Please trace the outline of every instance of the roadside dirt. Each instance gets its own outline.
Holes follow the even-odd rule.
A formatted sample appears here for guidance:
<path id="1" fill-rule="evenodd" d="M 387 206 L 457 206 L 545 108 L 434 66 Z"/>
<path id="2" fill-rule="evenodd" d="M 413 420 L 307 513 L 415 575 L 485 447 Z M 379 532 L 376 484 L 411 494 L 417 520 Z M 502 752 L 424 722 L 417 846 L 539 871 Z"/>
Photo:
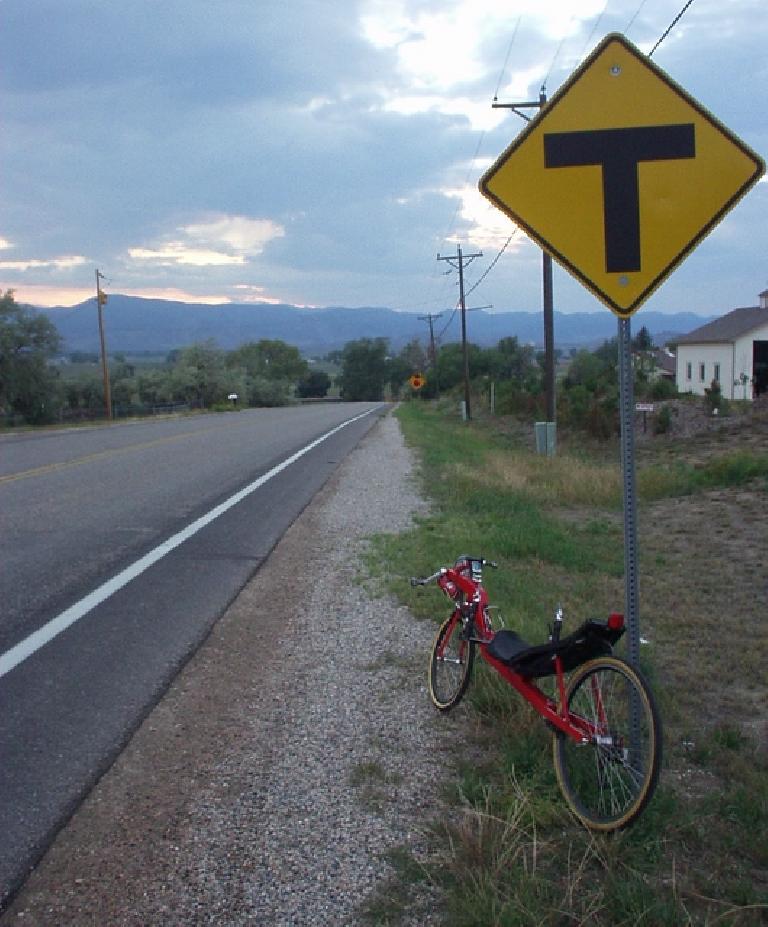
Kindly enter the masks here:
<path id="1" fill-rule="evenodd" d="M 752 735 L 760 750 L 768 750 L 768 638 L 765 611 L 768 594 L 766 559 L 768 551 L 768 483 L 760 478 L 748 485 L 709 491 L 643 505 L 639 517 L 639 538 L 641 550 L 641 609 L 653 636 L 654 658 L 666 687 L 672 695 L 667 713 L 673 725 L 677 716 L 697 718 L 698 732 L 678 730 L 680 737 L 690 743 L 714 725 L 728 725 Z M 681 462 L 698 466 L 715 457 L 739 451 L 768 452 L 768 407 L 766 403 L 718 420 L 706 415 L 701 404 L 680 403 L 673 432 L 638 443 L 638 465 Z"/>

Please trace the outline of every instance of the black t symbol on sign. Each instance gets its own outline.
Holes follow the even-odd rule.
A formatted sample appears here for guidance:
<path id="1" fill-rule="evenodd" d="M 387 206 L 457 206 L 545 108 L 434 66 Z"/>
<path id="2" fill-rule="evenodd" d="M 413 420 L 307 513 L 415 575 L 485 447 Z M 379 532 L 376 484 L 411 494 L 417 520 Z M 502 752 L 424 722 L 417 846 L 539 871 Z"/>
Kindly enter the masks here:
<path id="1" fill-rule="evenodd" d="M 654 126 L 544 134 L 545 167 L 549 168 L 602 166 L 606 260 L 606 272 L 640 271 L 640 216 L 638 182 L 638 166 L 640 162 L 695 158 L 695 128 L 693 124 Z"/>

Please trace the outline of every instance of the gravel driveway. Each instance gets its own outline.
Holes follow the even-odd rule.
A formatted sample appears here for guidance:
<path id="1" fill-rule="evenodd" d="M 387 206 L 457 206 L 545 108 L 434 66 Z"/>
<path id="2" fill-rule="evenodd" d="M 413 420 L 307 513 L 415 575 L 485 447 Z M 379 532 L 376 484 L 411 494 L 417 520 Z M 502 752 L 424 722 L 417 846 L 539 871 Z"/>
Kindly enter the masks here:
<path id="1" fill-rule="evenodd" d="M 403 845 L 423 854 L 422 829 L 441 811 L 435 783 L 449 776 L 455 730 L 463 728 L 462 711 L 446 718 L 433 712 L 425 688 L 426 658 L 436 626 L 415 620 L 393 601 L 373 598 L 360 583 L 360 552 L 368 534 L 401 531 L 424 506 L 411 481 L 412 460 L 392 415 L 374 427 L 289 531 L 227 613 L 54 844 L 0 923 L 6 925 L 322 925 L 363 924 L 359 906 L 391 876 L 386 850 Z M 426 888 L 408 923 L 438 923 L 434 905 Z"/>

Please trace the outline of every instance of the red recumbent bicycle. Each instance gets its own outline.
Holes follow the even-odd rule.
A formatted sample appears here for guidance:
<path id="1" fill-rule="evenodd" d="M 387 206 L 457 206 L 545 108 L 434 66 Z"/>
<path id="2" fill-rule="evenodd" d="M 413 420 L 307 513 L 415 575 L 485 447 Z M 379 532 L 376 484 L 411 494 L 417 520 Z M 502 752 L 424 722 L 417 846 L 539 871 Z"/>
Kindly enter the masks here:
<path id="1" fill-rule="evenodd" d="M 561 636 L 562 611 L 558 608 L 548 642 L 532 646 L 511 630 L 494 630 L 490 621 L 488 595 L 482 584 L 482 567 L 497 565 L 480 557 L 460 556 L 452 568 L 442 568 L 430 577 L 411 579 L 411 586 L 424 585 L 435 580 L 455 606 L 437 633 L 429 664 L 429 692 L 436 707 L 443 712 L 456 706 L 467 690 L 477 647 L 484 660 L 524 697 L 552 729 L 554 766 L 560 788 L 572 812 L 590 829 L 607 832 L 626 828 L 641 814 L 655 791 L 661 763 L 661 723 L 652 693 L 640 672 L 612 653 L 612 648 L 625 631 L 623 614 L 611 614 L 606 622 L 588 620 L 568 636 Z M 555 676 L 556 699 L 546 694 L 535 684 L 536 679 Z"/>

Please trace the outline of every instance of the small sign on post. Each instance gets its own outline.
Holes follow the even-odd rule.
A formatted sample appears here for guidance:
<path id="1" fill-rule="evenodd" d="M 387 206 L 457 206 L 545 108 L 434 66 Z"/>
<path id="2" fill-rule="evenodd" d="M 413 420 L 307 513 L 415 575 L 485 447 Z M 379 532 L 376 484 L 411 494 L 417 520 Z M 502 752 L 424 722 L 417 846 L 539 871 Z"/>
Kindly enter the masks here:
<path id="1" fill-rule="evenodd" d="M 643 403 L 639 402 L 635 404 L 635 411 L 643 414 L 643 433 L 647 433 L 647 414 L 654 412 L 654 403 Z"/>

